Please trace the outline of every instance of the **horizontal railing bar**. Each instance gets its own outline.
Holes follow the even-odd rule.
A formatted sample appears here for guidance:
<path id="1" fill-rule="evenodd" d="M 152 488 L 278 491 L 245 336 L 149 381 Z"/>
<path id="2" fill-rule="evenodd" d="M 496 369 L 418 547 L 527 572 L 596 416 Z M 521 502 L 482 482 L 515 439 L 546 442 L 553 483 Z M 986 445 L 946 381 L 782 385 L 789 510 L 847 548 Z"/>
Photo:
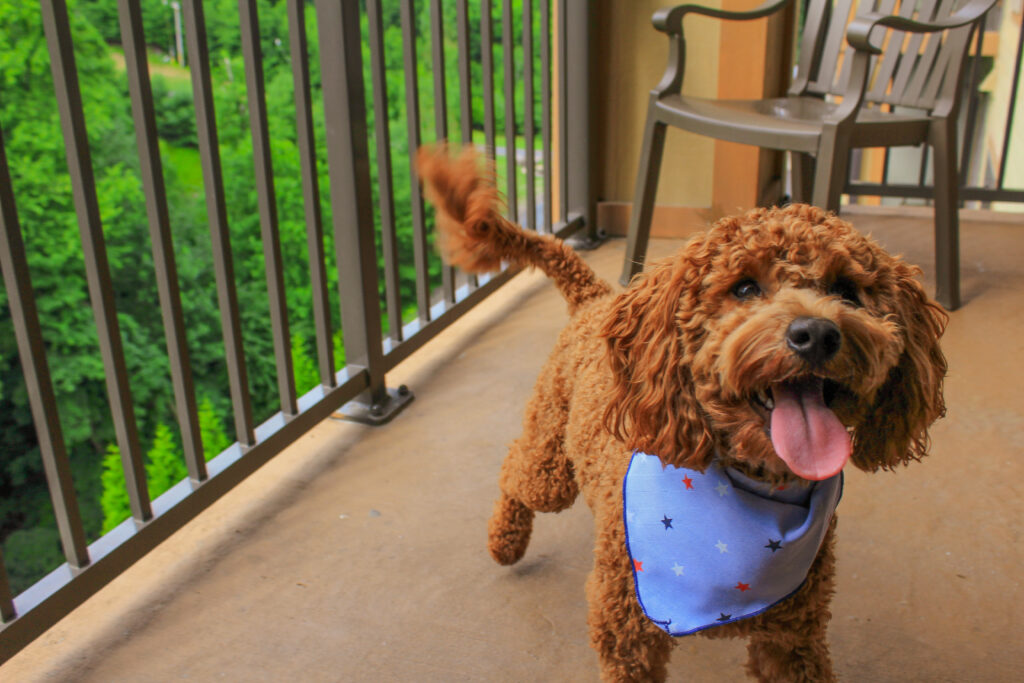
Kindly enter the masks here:
<path id="1" fill-rule="evenodd" d="M 488 296 L 514 276 L 519 270 L 506 269 L 497 274 L 479 277 L 477 287 L 471 284 L 460 287 L 456 290 L 456 301 L 453 305 L 442 300 L 433 306 L 431 321 L 425 324 L 416 319 L 406 325 L 403 332 L 404 341 L 397 344 L 390 340 L 384 342 L 385 363 L 386 373 L 390 371 L 481 301 Z M 563 239 L 584 227 L 583 215 L 574 213 L 567 224 L 556 226 L 555 235 Z"/>
<path id="2" fill-rule="evenodd" d="M 843 192 L 855 196 L 905 197 L 911 198 L 932 199 L 934 195 L 934 187 L 909 184 L 895 184 L 861 183 L 847 183 Z M 1024 202 L 1024 190 L 1014 190 L 994 188 L 968 187 L 959 188 L 960 199 L 964 201 L 973 201 L 994 202 L 998 201 L 1013 202 Z"/>
<path id="3" fill-rule="evenodd" d="M 450 303 L 442 300 L 432 306 L 430 322 L 423 323 L 417 318 L 403 327 L 403 336 L 405 341 L 396 344 L 390 340 L 385 340 L 384 351 L 385 372 L 389 372 L 460 317 L 514 276 L 518 271 L 506 270 L 494 275 L 478 277 L 477 285 L 463 285 L 455 290 L 456 302 Z"/>
<path id="4" fill-rule="evenodd" d="M 153 518 L 140 525 L 129 519 L 88 547 L 94 562 L 82 570 L 74 570 L 66 563 L 14 598 L 15 607 L 20 617 L 0 628 L 0 662 L 4 662 L 68 613 L 102 588 L 151 550 L 227 493 L 281 451 L 368 387 L 368 372 L 345 369 L 337 373 L 335 388 L 316 387 L 299 400 L 299 413 L 293 417 L 279 412 L 255 429 L 257 444 L 245 449 L 237 443 L 208 462 L 209 478 L 201 483 L 184 480 L 153 501 Z"/>

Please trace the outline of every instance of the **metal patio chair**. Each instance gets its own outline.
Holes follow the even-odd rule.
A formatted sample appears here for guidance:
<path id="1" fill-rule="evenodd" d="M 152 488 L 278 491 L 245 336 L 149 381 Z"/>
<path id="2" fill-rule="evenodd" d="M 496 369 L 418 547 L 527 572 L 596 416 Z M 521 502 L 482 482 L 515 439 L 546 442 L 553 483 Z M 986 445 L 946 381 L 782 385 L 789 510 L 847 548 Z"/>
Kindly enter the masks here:
<path id="1" fill-rule="evenodd" d="M 995 0 L 861 0 L 855 13 L 852 0 L 808 0 L 796 72 L 786 97 L 756 100 L 713 100 L 681 94 L 686 55 L 682 20 L 689 14 L 732 20 L 758 19 L 782 10 L 793 0 L 768 0 L 759 8 L 744 12 L 724 11 L 691 4 L 658 10 L 653 17 L 654 26 L 670 37 L 669 61 L 661 82 L 651 91 L 622 277 L 623 285 L 643 268 L 667 125 L 722 140 L 793 152 L 793 198 L 837 212 L 852 148 L 930 144 L 933 150 L 937 300 L 951 311 L 960 305 L 957 140 L 956 123 L 962 68 L 973 32 Z"/>

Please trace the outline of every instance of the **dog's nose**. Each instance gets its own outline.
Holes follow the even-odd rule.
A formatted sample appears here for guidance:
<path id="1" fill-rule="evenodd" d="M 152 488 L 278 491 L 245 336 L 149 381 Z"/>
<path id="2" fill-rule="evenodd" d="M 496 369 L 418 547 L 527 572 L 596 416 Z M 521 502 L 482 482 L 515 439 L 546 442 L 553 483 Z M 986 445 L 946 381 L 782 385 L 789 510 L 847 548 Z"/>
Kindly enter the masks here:
<path id="1" fill-rule="evenodd" d="M 789 348 L 811 365 L 817 366 L 826 362 L 836 355 L 842 343 L 842 335 L 837 325 L 830 320 L 822 318 L 806 317 L 799 317 L 792 321 L 786 332 L 786 341 Z"/>

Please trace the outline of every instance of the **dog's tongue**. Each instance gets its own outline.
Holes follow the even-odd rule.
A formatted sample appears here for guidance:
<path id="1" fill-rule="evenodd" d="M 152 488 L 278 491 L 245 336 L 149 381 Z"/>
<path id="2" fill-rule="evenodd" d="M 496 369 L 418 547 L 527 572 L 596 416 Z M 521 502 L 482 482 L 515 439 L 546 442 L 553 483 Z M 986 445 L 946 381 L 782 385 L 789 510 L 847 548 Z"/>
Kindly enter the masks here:
<path id="1" fill-rule="evenodd" d="M 823 395 L 823 381 L 819 377 L 797 382 L 772 384 L 774 407 L 771 414 L 771 438 L 776 452 L 795 474 L 807 480 L 823 480 L 835 475 L 842 469 L 852 452 L 851 441 L 847 430 L 831 410 L 825 405 Z"/>

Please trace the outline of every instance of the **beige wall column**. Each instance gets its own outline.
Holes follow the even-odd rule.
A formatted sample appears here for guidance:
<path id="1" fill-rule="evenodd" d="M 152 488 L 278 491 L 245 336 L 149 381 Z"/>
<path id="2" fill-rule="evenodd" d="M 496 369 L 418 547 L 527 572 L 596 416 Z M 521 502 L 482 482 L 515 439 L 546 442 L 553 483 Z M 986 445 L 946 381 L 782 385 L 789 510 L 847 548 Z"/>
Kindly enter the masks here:
<path id="1" fill-rule="evenodd" d="M 790 63 L 791 43 L 787 43 L 784 29 L 793 16 L 787 11 L 763 20 L 722 22 L 719 54 L 718 97 L 725 99 L 752 99 L 782 95 L 788 83 L 785 71 Z M 783 153 L 727 142 L 715 141 L 712 201 L 712 211 L 715 217 L 732 214 L 777 201 L 782 194 Z M 736 11 L 751 10 L 762 4 L 761 0 L 722 0 L 722 9 Z"/>
<path id="2" fill-rule="evenodd" d="M 649 93 L 663 75 L 668 55 L 668 39 L 651 25 L 653 11 L 673 3 L 662 0 L 594 0 L 594 33 L 591 93 L 594 109 L 591 114 L 592 148 L 599 226 L 612 234 L 625 234 L 629 219 Z M 771 179 L 779 175 L 779 156 L 752 148 L 721 143 L 669 127 L 652 226 L 652 235 L 686 235 L 722 215 L 757 205 L 759 196 L 771 196 Z M 768 21 L 732 22 L 693 16 L 686 18 L 687 62 L 683 94 L 705 97 L 736 97 L 755 98 L 778 92 L 788 81 L 786 70 L 792 48 L 781 43 L 791 16 L 779 16 Z M 705 6 L 736 10 L 756 8 L 761 0 L 703 0 Z"/>

